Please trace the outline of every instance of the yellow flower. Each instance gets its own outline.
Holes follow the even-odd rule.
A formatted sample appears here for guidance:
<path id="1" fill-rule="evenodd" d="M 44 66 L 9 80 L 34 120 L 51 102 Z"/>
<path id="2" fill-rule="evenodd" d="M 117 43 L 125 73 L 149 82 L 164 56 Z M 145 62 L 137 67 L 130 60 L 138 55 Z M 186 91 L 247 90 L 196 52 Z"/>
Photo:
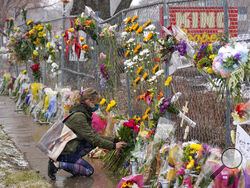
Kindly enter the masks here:
<path id="1" fill-rule="evenodd" d="M 138 117 L 136 120 L 138 123 L 141 119 L 141 117 Z"/>
<path id="2" fill-rule="evenodd" d="M 34 34 L 35 30 L 33 29 L 32 28 L 29 32 L 30 36 L 32 34 Z"/>
<path id="3" fill-rule="evenodd" d="M 45 31 L 42 31 L 38 33 L 38 37 L 41 37 L 39 38 L 43 37 L 44 33 L 45 35 Z"/>
<path id="4" fill-rule="evenodd" d="M 30 25 L 32 22 L 30 19 L 27 23 L 27 25 Z"/>
<path id="5" fill-rule="evenodd" d="M 81 36 L 80 39 L 81 43 L 82 42 L 84 41 L 84 37 Z"/>
<path id="6" fill-rule="evenodd" d="M 209 74 L 213 74 L 213 69 L 209 67 L 204 67 L 204 70 L 208 72 Z"/>
<path id="7" fill-rule="evenodd" d="M 126 22 L 127 25 L 131 19 L 131 17 L 128 17 L 125 22 Z"/>
<path id="8" fill-rule="evenodd" d="M 104 105 L 106 103 L 106 99 L 104 98 L 103 98 L 100 103 L 100 105 Z"/>
<path id="9" fill-rule="evenodd" d="M 134 32 L 138 27 L 139 25 L 140 24 L 136 23 L 133 28 Z"/>
<path id="10" fill-rule="evenodd" d="M 55 50 L 51 50 L 51 53 L 55 53 Z"/>
<path id="11" fill-rule="evenodd" d="M 145 111 L 145 115 L 148 114 L 151 109 L 150 107 Z"/>
<path id="12" fill-rule="evenodd" d="M 214 60 L 214 58 L 217 56 L 213 54 L 209 56 L 209 59 Z"/>
<path id="13" fill-rule="evenodd" d="M 42 25 L 41 25 L 36 29 L 39 31 L 43 30 L 44 26 Z"/>
<path id="14" fill-rule="evenodd" d="M 63 33 L 60 35 L 63 37 L 66 35 Z"/>
<path id="15" fill-rule="evenodd" d="M 213 44 L 209 44 L 208 47 L 209 51 L 212 53 L 213 52 L 212 45 Z"/>
<path id="16" fill-rule="evenodd" d="M 44 38 L 47 36 L 45 32 L 43 35 Z"/>
<path id="17" fill-rule="evenodd" d="M 24 70 L 22 73 L 24 76 L 27 72 L 27 70 Z"/>
<path id="18" fill-rule="evenodd" d="M 134 80 L 135 85 L 139 82 L 140 78 L 141 77 L 137 77 L 135 81 Z"/>
<path id="19" fill-rule="evenodd" d="M 145 120 L 148 118 L 148 114 L 145 114 L 142 119 Z"/>
<path id="20" fill-rule="evenodd" d="M 116 105 L 116 102 L 113 100 L 110 101 L 110 106 L 113 107 Z"/>
<path id="21" fill-rule="evenodd" d="M 137 75 L 139 75 L 143 67 L 142 65 L 141 67 L 139 67 L 137 71 Z"/>
<path id="22" fill-rule="evenodd" d="M 188 169 L 192 169 L 194 165 L 194 160 L 191 160 L 186 167 Z"/>
<path id="23" fill-rule="evenodd" d="M 130 51 L 128 49 L 125 54 L 125 58 L 126 57 L 129 55 Z"/>
<path id="24" fill-rule="evenodd" d="M 141 78 L 145 80 L 147 78 L 148 74 L 146 73 L 144 73 L 143 77 Z"/>
<path id="25" fill-rule="evenodd" d="M 127 43 L 124 43 L 123 46 L 126 47 L 127 45 Z"/>
<path id="26" fill-rule="evenodd" d="M 137 29 L 136 34 L 137 34 L 141 33 L 143 30 L 143 26 L 141 26 Z"/>
<path id="27" fill-rule="evenodd" d="M 132 18 L 131 23 L 133 23 L 138 17 L 138 15 L 137 15 Z"/>
<path id="28" fill-rule="evenodd" d="M 138 52 L 138 51 L 141 47 L 141 45 L 138 45 L 134 51 L 133 52 L 134 54 Z"/>
<path id="29" fill-rule="evenodd" d="M 125 29 L 126 33 L 130 28 L 128 27 L 126 27 Z"/>
<path id="30" fill-rule="evenodd" d="M 170 75 L 165 82 L 165 86 L 169 86 L 170 82 L 171 82 L 172 78 Z"/>
<path id="31" fill-rule="evenodd" d="M 17 28 L 15 27 L 12 29 L 15 31 L 17 31 Z"/>
<path id="32" fill-rule="evenodd" d="M 75 31 L 74 28 L 69 28 L 68 31 L 73 33 Z"/>
<path id="33" fill-rule="evenodd" d="M 191 143 L 190 148 L 195 150 L 198 151 L 203 149 L 201 145 L 199 144 L 192 144 Z"/>
<path id="34" fill-rule="evenodd" d="M 159 64 L 157 64 L 153 69 L 153 73 L 155 74 L 156 73 L 159 66 Z"/>
<path id="35" fill-rule="evenodd" d="M 22 48 L 24 48 L 24 45 L 21 45 Z"/>
<path id="36" fill-rule="evenodd" d="M 147 21 L 144 25 L 144 27 L 148 26 L 151 22 L 150 18 L 148 21 L 148 23 Z"/>
<path id="37" fill-rule="evenodd" d="M 61 37 L 58 35 L 56 35 L 56 39 L 59 39 Z"/>
<path id="38" fill-rule="evenodd" d="M 50 48 L 51 44 L 49 41 L 46 45 L 47 48 Z"/>
<path id="39" fill-rule="evenodd" d="M 111 105 L 109 103 L 106 109 L 106 112 L 109 112 L 111 108 Z"/>
<path id="40" fill-rule="evenodd" d="M 39 55 L 38 51 L 34 50 L 33 53 L 34 56 L 38 56 Z"/>
<path id="41" fill-rule="evenodd" d="M 70 42 L 70 40 L 67 40 L 67 44 L 71 43 Z"/>

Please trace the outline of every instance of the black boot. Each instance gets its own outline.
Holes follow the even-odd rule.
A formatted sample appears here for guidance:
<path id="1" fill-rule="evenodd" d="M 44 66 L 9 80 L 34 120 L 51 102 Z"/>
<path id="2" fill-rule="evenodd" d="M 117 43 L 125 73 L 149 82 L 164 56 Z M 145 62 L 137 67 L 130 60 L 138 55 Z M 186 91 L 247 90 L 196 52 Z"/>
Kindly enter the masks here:
<path id="1" fill-rule="evenodd" d="M 48 164 L 48 176 L 49 176 L 51 180 L 55 180 L 56 178 L 56 176 L 55 175 L 58 170 L 58 168 L 54 165 L 54 161 L 51 159 L 49 159 Z"/>

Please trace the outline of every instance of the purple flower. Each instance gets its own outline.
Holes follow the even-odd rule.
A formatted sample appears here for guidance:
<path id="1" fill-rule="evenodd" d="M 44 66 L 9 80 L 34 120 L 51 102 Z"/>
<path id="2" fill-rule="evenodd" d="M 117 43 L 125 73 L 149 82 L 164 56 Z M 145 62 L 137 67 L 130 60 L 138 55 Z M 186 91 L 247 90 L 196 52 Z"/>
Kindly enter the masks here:
<path id="1" fill-rule="evenodd" d="M 187 52 L 187 45 L 185 41 L 181 41 L 183 42 L 178 43 L 176 47 L 175 45 L 175 50 L 177 50 L 181 56 L 184 56 Z"/>
<path id="2" fill-rule="evenodd" d="M 100 66 L 100 70 L 102 77 L 106 79 L 107 81 L 110 77 L 110 73 L 109 75 L 107 68 L 105 64 L 103 64 Z"/>
<path id="3" fill-rule="evenodd" d="M 240 60 L 241 54 L 240 53 L 236 53 L 233 58 L 239 61 Z"/>

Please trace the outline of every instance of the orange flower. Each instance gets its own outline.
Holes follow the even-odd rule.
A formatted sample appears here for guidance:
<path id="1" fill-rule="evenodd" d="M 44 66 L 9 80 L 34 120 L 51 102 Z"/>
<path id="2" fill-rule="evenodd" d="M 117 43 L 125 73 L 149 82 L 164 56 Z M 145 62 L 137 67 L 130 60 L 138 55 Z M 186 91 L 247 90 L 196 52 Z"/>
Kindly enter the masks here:
<path id="1" fill-rule="evenodd" d="M 153 69 L 153 73 L 155 74 L 156 73 L 159 66 L 159 64 L 157 64 Z"/>
<path id="2" fill-rule="evenodd" d="M 124 43 L 123 46 L 126 47 L 127 45 L 127 43 Z"/>
<path id="3" fill-rule="evenodd" d="M 134 32 L 138 27 L 139 25 L 140 24 L 136 23 L 133 28 Z"/>
<path id="4" fill-rule="evenodd" d="M 148 118 L 148 116 L 149 115 L 145 114 L 142 119 L 144 120 Z"/>
<path id="5" fill-rule="evenodd" d="M 151 39 L 153 35 L 152 32 L 150 32 L 147 37 L 147 40 L 150 40 Z"/>
<path id="6" fill-rule="evenodd" d="M 142 78 L 145 80 L 146 80 L 146 79 L 148 75 L 149 74 L 145 73 L 144 74 Z"/>
<path id="7" fill-rule="evenodd" d="M 134 80 L 135 85 L 139 82 L 140 78 L 141 77 L 137 77 L 135 81 Z"/>
<path id="8" fill-rule="evenodd" d="M 137 34 L 141 33 L 143 30 L 143 26 L 141 26 L 137 29 L 136 34 Z"/>
<path id="9" fill-rule="evenodd" d="M 141 45 L 138 45 L 134 51 L 133 52 L 134 54 L 138 52 L 138 51 L 141 47 Z"/>
<path id="10" fill-rule="evenodd" d="M 144 25 L 145 27 L 149 25 L 151 22 L 150 18 L 148 21 L 148 23 L 147 21 Z"/>
<path id="11" fill-rule="evenodd" d="M 92 21 L 90 20 L 86 20 L 85 23 L 85 25 L 87 25 L 91 24 Z"/>
<path id="12" fill-rule="evenodd" d="M 148 114 L 151 109 L 150 107 L 145 111 L 145 115 Z"/>
<path id="13" fill-rule="evenodd" d="M 131 19 L 131 17 L 128 17 L 125 22 L 126 22 L 127 25 Z"/>
<path id="14" fill-rule="evenodd" d="M 139 67 L 137 71 L 137 75 L 139 75 L 143 67 L 141 67 L 143 66 Z"/>
<path id="15" fill-rule="evenodd" d="M 125 57 L 127 57 L 129 55 L 130 51 L 128 49 L 126 53 L 125 52 Z"/>
<path id="16" fill-rule="evenodd" d="M 71 43 L 70 42 L 70 40 L 67 40 L 67 44 Z"/>
<path id="17" fill-rule="evenodd" d="M 158 96 L 157 95 L 157 100 L 160 100 L 162 98 L 163 94 L 163 92 L 161 90 Z"/>
<path id="18" fill-rule="evenodd" d="M 131 23 L 133 23 L 138 17 L 138 15 L 137 15 L 132 18 Z"/>
<path id="19" fill-rule="evenodd" d="M 85 43 L 82 47 L 82 48 L 84 51 L 88 51 L 88 45 L 86 44 Z"/>
<path id="20" fill-rule="evenodd" d="M 129 30 L 130 33 L 133 29 L 135 25 L 133 24 L 135 23 L 133 23 Z"/>
<path id="21" fill-rule="evenodd" d="M 128 27 L 126 27 L 125 29 L 126 33 L 130 28 Z"/>

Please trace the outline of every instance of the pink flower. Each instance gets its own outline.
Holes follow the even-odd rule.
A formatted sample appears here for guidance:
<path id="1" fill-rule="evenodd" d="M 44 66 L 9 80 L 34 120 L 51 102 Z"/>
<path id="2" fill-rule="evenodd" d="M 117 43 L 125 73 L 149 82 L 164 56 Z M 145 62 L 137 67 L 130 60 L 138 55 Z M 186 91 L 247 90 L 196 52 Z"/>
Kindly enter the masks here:
<path id="1" fill-rule="evenodd" d="M 104 37 L 104 34 L 102 33 L 98 35 L 101 37 Z"/>
<path id="2" fill-rule="evenodd" d="M 106 55 L 102 52 L 101 52 L 98 58 L 98 62 L 99 61 L 106 59 Z"/>
<path id="3" fill-rule="evenodd" d="M 192 188 L 192 181 L 191 177 L 187 177 L 186 179 L 185 177 L 184 183 L 183 181 L 184 185 L 188 185 L 187 188 Z"/>

